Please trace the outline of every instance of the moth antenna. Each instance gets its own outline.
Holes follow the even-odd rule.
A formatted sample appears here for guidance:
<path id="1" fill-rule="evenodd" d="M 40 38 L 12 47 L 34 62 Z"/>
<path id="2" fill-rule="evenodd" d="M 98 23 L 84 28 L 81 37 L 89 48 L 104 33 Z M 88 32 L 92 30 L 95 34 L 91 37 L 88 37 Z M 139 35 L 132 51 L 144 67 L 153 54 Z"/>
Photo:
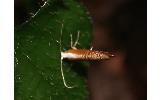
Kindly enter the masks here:
<path id="1" fill-rule="evenodd" d="M 61 73 L 64 86 L 67 88 L 74 88 L 74 86 L 68 86 L 65 80 L 65 77 L 64 76 L 62 62 L 63 64 L 63 58 L 62 55 L 60 60 L 61 60 L 60 64 L 61 62 L 60 67 Z M 61 41 L 62 37 L 62 33 L 63 29 L 64 26 L 62 22 L 61 25 L 61 30 L 60 35 L 61 33 L 60 38 L 60 54 L 62 49 L 61 46 L 62 48 L 62 39 Z"/>
<path id="2" fill-rule="evenodd" d="M 74 86 L 68 86 L 65 80 L 63 69 L 62 65 L 63 57 L 61 57 L 61 73 L 64 85 L 66 88 L 74 88 Z"/>

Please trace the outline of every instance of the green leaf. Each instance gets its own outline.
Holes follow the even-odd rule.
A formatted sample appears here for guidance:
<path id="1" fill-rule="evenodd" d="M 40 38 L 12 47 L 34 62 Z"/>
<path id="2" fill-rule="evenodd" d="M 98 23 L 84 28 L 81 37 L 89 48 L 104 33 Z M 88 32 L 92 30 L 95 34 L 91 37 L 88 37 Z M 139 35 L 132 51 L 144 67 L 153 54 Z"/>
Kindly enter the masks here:
<path id="1" fill-rule="evenodd" d="M 73 43 L 77 37 L 77 32 L 80 31 L 79 44 L 76 48 L 89 48 L 90 42 L 91 25 L 85 10 L 83 6 L 80 5 L 77 1 L 71 0 L 66 0 L 59 2 L 62 0 L 52 0 L 47 2 L 45 6 L 41 8 L 35 16 L 25 23 L 15 28 L 15 66 L 14 64 L 15 70 L 15 100 L 83 100 L 87 98 L 86 81 L 85 73 L 86 73 L 84 68 L 88 66 L 84 63 L 80 62 L 67 61 L 63 61 L 63 69 L 65 77 L 67 84 L 71 86 L 75 85 L 77 87 L 71 88 L 66 88 L 63 83 L 60 68 L 61 64 L 60 45 L 61 47 L 61 51 L 67 50 L 71 48 L 70 44 L 71 40 L 70 35 L 71 33 L 73 37 Z M 61 45 L 57 42 L 62 40 Z M 63 30 L 62 28 L 62 24 L 64 25 Z M 61 34 L 61 28 L 62 29 L 62 37 Z"/>

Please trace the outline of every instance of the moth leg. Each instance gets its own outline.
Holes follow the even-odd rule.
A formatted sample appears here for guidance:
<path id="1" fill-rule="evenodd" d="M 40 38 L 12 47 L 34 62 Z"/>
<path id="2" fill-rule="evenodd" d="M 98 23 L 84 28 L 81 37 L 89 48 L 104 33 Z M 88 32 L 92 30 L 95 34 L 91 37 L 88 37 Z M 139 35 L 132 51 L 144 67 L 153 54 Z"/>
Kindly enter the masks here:
<path id="1" fill-rule="evenodd" d="M 80 33 L 80 31 L 78 31 L 76 40 L 74 44 L 73 43 L 72 34 L 70 35 L 71 37 L 71 48 L 73 49 L 77 49 L 76 46 L 78 44 Z"/>
<path id="2" fill-rule="evenodd" d="M 76 49 L 76 48 L 73 44 L 73 38 L 71 33 L 70 36 L 71 40 L 70 44 L 71 42 L 71 47 L 72 49 Z"/>
<path id="3" fill-rule="evenodd" d="M 78 31 L 77 36 L 77 38 L 73 46 L 76 47 L 77 43 L 78 44 L 80 33 L 80 31 Z"/>
<path id="4" fill-rule="evenodd" d="M 78 44 L 80 33 L 80 31 L 78 31 L 76 40 L 74 44 L 73 43 L 73 39 L 72 34 L 70 34 L 71 40 L 71 48 L 73 49 L 77 49 L 76 46 Z"/>
<path id="5" fill-rule="evenodd" d="M 93 46 L 92 47 L 91 45 L 90 50 L 93 50 Z"/>

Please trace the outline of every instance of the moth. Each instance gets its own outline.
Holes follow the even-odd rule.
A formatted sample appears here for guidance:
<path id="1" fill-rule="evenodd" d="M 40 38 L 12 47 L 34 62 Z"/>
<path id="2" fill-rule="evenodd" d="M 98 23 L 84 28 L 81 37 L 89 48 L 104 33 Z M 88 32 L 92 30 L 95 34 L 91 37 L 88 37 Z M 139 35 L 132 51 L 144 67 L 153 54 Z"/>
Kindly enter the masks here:
<path id="1" fill-rule="evenodd" d="M 75 60 L 106 60 L 111 59 L 109 58 L 114 56 L 114 55 L 108 52 L 100 51 L 93 50 L 81 49 L 69 49 L 69 50 L 62 52 L 61 51 L 61 55 L 62 59 Z"/>
<path id="2" fill-rule="evenodd" d="M 70 35 L 71 39 L 71 49 L 67 50 L 63 52 L 61 52 L 61 55 L 62 59 L 75 60 L 106 60 L 111 59 L 109 58 L 114 56 L 114 55 L 108 52 L 100 51 L 92 50 L 92 47 L 90 50 L 84 49 L 77 49 L 76 46 L 78 43 L 79 37 L 79 33 L 80 33 L 78 30 L 77 38 L 74 44 L 73 45 L 72 34 Z"/>
<path id="3" fill-rule="evenodd" d="M 64 76 L 62 65 L 62 63 L 64 59 L 73 60 L 91 60 L 89 61 L 94 60 L 106 60 L 111 59 L 109 58 L 114 56 L 114 55 L 108 52 L 100 51 L 92 50 L 92 48 L 88 50 L 89 49 L 77 49 L 76 46 L 78 44 L 80 31 L 78 31 L 77 37 L 75 42 L 73 45 L 73 41 L 72 34 L 70 34 L 71 40 L 71 49 L 67 50 L 62 52 L 62 50 L 61 46 L 62 46 L 61 42 L 62 42 L 60 37 L 59 45 L 60 44 L 61 60 L 61 72 L 63 80 L 64 86 L 68 88 L 72 88 L 75 86 L 68 86 L 66 83 Z M 63 25 L 62 23 L 61 33 L 61 37 L 62 37 L 62 33 Z"/>

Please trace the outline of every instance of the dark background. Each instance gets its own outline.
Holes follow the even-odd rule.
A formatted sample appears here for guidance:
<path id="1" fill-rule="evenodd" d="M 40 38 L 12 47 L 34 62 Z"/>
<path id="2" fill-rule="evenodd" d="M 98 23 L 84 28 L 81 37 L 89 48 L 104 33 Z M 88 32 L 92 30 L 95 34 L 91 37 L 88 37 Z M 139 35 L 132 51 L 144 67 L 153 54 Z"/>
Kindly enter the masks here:
<path id="1" fill-rule="evenodd" d="M 99 62 L 91 62 L 91 65 L 89 69 L 88 78 L 88 87 L 90 92 L 89 99 L 92 100 L 147 100 L 147 1 L 145 0 L 81 0 L 81 1 L 89 11 L 92 18 L 93 26 L 93 38 L 92 45 L 96 50 L 100 50 L 109 51 L 113 52 L 115 56 L 111 60 Z M 15 13 L 14 17 L 15 21 L 15 26 L 21 24 L 26 20 L 40 8 L 44 1 L 40 0 L 34 0 L 35 3 L 29 4 L 32 2 L 27 2 L 27 0 L 15 0 Z"/>
<path id="2" fill-rule="evenodd" d="M 95 49 L 101 50 L 114 51 L 115 57 L 108 61 L 99 62 L 95 63 L 93 62 L 89 70 L 89 80 L 90 100 L 147 100 L 147 1 L 145 0 L 81 0 L 85 4 L 89 11 L 93 21 L 93 41 L 92 43 Z"/>

